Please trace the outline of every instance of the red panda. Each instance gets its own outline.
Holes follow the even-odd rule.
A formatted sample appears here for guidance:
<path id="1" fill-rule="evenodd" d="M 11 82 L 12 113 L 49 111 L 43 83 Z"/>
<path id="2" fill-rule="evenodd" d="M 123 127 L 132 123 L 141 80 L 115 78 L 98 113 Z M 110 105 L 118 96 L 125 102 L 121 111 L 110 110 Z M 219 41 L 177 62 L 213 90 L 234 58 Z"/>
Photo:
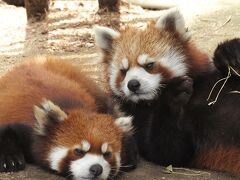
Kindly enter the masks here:
<path id="1" fill-rule="evenodd" d="M 123 160 L 121 154 L 124 149 L 122 140 L 126 133 L 131 130 L 131 117 L 120 117 L 115 120 L 111 114 L 103 113 L 103 107 L 98 105 L 102 102 L 98 102 L 100 95 L 102 100 L 107 100 L 98 88 L 82 73 L 75 67 L 67 62 L 48 57 L 38 57 L 29 62 L 18 66 L 3 76 L 0 80 L 0 165 L 0 172 L 7 172 L 23 170 L 26 162 L 32 162 L 44 168 L 57 172 L 58 174 L 76 179 L 106 179 L 117 175 L 121 166 Z"/>
<path id="2" fill-rule="evenodd" d="M 170 164 L 177 166 L 183 166 L 209 169 L 228 172 L 236 175 L 240 175 L 240 131 L 239 110 L 240 100 L 236 93 L 228 94 L 233 90 L 239 90 L 240 86 L 239 79 L 233 78 L 228 81 L 224 88 L 224 93 L 220 94 L 219 101 L 210 107 L 206 100 L 215 82 L 226 76 L 221 69 L 227 70 L 228 59 L 235 68 L 239 68 L 239 50 L 230 52 L 231 48 L 237 49 L 240 45 L 230 46 L 226 43 L 216 50 L 214 58 L 215 67 L 210 58 L 196 47 L 190 38 L 189 33 L 186 29 L 184 19 L 178 10 L 174 9 L 163 11 L 163 13 L 158 20 L 150 23 L 145 28 L 141 29 L 133 27 L 126 27 L 119 31 L 105 27 L 95 26 L 95 33 L 96 44 L 102 51 L 103 56 L 102 60 L 106 63 L 108 70 L 108 80 L 112 96 L 120 110 L 126 114 L 133 116 L 133 125 L 136 130 L 134 136 L 138 146 L 140 154 L 146 159 L 155 163 L 166 166 Z"/>

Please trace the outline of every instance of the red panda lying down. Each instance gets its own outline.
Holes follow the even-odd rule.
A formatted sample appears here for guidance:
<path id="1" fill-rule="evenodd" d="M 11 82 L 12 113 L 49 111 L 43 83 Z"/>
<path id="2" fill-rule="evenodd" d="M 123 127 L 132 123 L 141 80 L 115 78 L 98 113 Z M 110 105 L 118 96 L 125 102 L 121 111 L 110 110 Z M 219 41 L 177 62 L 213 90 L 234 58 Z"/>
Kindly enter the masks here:
<path id="1" fill-rule="evenodd" d="M 141 29 L 132 27 L 127 27 L 118 31 L 105 27 L 95 27 L 96 44 L 101 48 L 103 55 L 103 61 L 107 64 L 109 83 L 113 98 L 121 111 L 128 115 L 133 116 L 133 125 L 136 130 L 134 136 L 137 142 L 140 154 L 146 159 L 161 165 L 167 166 L 171 164 L 175 166 L 183 166 L 209 169 L 228 172 L 240 176 L 240 110 L 239 112 L 240 100 L 239 94 L 240 86 L 240 78 L 232 76 L 225 85 L 216 103 L 209 107 L 207 98 L 212 88 L 217 81 L 227 76 L 227 67 L 229 64 L 236 70 L 240 70 L 240 40 L 237 39 L 223 43 L 215 51 L 214 59 L 215 67 L 207 56 L 196 48 L 190 38 L 189 34 L 185 28 L 185 23 L 182 15 L 176 10 L 165 10 L 156 22 L 149 23 L 147 27 Z M 213 91 L 213 98 L 218 92 Z M 217 89 L 222 88 L 218 83 Z M 230 93 L 236 91 L 239 93 Z"/>
<path id="2" fill-rule="evenodd" d="M 103 93 L 75 67 L 66 62 L 47 57 L 39 57 L 28 63 L 23 64 L 16 67 L 5 75 L 0 80 L 0 167 L 0 172 L 8 172 L 22 170 L 25 166 L 25 162 L 35 163 L 46 169 L 52 170 L 63 176 L 73 177 L 75 179 L 95 179 L 93 178 L 105 179 L 116 176 L 118 173 L 122 163 L 121 154 L 124 150 L 122 142 L 123 138 L 131 129 L 131 117 L 121 117 L 115 120 L 111 115 L 104 113 L 107 109 L 104 104 L 107 100 Z"/>

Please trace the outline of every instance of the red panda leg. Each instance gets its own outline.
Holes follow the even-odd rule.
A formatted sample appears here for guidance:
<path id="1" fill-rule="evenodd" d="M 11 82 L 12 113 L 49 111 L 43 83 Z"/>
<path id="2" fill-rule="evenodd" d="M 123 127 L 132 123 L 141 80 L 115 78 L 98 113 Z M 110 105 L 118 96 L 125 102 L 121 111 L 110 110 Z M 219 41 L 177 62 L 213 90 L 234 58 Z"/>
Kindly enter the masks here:
<path id="1" fill-rule="evenodd" d="M 1 125 L 0 128 L 0 172 L 13 172 L 17 171 L 22 170 L 25 168 L 25 163 L 26 161 L 30 162 L 32 161 L 31 150 L 30 151 L 31 145 L 31 131 L 32 131 L 30 127 L 20 124 L 12 124 L 10 125 Z"/>
<path id="2" fill-rule="evenodd" d="M 204 168 L 219 171 L 227 172 L 231 174 L 239 176 L 240 174 L 240 147 L 238 146 L 231 145 L 227 146 L 219 145 L 221 146 L 216 146 L 203 151 L 198 155 L 193 163 L 194 167 L 199 168 Z"/>
<path id="3" fill-rule="evenodd" d="M 137 145 L 135 140 L 131 134 L 124 134 L 123 138 L 122 139 L 122 143 L 121 160 L 121 171 L 126 172 L 130 171 L 136 168 L 137 167 L 138 159 L 138 150 Z"/>

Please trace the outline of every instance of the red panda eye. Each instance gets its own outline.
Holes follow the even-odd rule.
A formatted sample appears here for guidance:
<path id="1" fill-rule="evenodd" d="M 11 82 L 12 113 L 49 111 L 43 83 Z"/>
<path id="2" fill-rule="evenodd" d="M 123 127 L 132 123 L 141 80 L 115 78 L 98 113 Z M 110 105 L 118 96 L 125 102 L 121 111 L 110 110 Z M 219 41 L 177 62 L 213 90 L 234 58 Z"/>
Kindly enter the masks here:
<path id="1" fill-rule="evenodd" d="M 78 156 L 82 156 L 81 157 L 85 155 L 86 153 L 86 152 L 78 148 L 74 149 L 74 154 Z"/>
<path id="2" fill-rule="evenodd" d="M 121 74 L 125 76 L 127 72 L 127 69 L 122 69 L 120 70 Z"/>
<path id="3" fill-rule="evenodd" d="M 111 152 L 106 152 L 102 155 L 106 158 L 111 158 L 112 154 Z"/>
<path id="4" fill-rule="evenodd" d="M 154 66 L 154 62 L 152 62 L 147 64 L 143 67 L 147 70 L 152 70 Z"/>

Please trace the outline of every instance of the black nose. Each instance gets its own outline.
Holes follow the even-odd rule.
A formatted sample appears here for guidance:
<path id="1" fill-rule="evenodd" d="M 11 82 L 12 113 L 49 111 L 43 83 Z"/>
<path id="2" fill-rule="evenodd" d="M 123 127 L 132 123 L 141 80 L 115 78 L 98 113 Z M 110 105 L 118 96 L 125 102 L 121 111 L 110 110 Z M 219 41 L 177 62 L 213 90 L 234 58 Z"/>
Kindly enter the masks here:
<path id="1" fill-rule="evenodd" d="M 130 80 L 128 83 L 128 85 L 127 85 L 129 90 L 133 92 L 135 92 L 140 88 L 140 84 L 138 80 L 132 79 L 134 80 Z"/>
<path id="2" fill-rule="evenodd" d="M 99 164 L 95 164 L 91 166 L 89 170 L 91 175 L 94 175 L 92 176 L 97 177 L 102 174 L 103 170 L 102 166 Z"/>

